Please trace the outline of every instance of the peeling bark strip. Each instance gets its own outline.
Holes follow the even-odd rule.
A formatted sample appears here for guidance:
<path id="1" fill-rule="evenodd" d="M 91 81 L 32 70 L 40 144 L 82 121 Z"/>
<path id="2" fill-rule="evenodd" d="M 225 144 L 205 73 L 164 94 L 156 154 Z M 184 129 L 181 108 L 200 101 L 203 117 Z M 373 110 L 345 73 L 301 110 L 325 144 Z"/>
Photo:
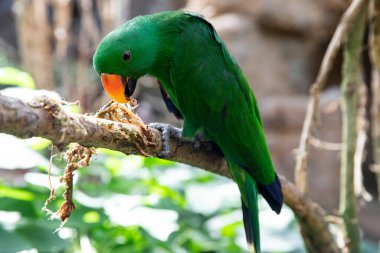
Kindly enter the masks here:
<path id="1" fill-rule="evenodd" d="M 62 222 L 61 226 L 55 231 L 60 230 L 68 220 L 71 214 L 76 207 L 72 199 L 73 193 L 73 173 L 80 168 L 89 166 L 91 156 L 96 153 L 95 148 L 87 148 L 82 146 L 78 144 L 73 144 L 65 154 L 65 160 L 68 162 L 64 170 L 64 175 L 60 179 L 61 183 L 63 183 L 65 187 L 65 192 L 63 193 L 64 201 L 59 210 L 55 212 L 51 211 L 47 206 L 51 203 L 52 200 L 56 198 L 54 189 L 52 188 L 51 184 L 49 184 L 51 192 L 49 198 L 46 200 L 42 209 L 44 211 L 51 215 L 50 219 L 60 219 Z M 50 178 L 50 169 L 48 175 Z"/>
<path id="2" fill-rule="evenodd" d="M 116 122 L 85 115 L 67 113 L 62 106 L 62 101 L 52 100 L 45 96 L 37 97 L 27 103 L 17 99 L 0 95 L 0 132 L 14 135 L 23 138 L 37 136 L 46 138 L 62 149 L 68 144 L 74 142 L 87 147 L 100 147 L 120 151 L 126 154 L 157 156 L 160 152 L 162 144 L 161 134 L 156 129 L 149 129 L 149 135 L 140 126 L 133 124 Z M 340 252 L 331 234 L 328 229 L 328 225 L 324 220 L 325 213 L 319 205 L 297 190 L 294 184 L 289 181 L 283 176 L 279 175 L 283 191 L 285 204 L 289 206 L 295 213 L 301 226 L 305 242 L 316 252 L 335 253 Z M 217 147 L 209 142 L 202 142 L 199 150 L 194 150 L 193 143 L 184 140 L 181 146 L 177 146 L 178 140 L 172 138 L 170 142 L 171 151 L 168 159 L 174 161 L 192 165 L 223 176 L 230 177 L 226 163 Z M 135 146 L 137 141 L 140 147 Z"/>

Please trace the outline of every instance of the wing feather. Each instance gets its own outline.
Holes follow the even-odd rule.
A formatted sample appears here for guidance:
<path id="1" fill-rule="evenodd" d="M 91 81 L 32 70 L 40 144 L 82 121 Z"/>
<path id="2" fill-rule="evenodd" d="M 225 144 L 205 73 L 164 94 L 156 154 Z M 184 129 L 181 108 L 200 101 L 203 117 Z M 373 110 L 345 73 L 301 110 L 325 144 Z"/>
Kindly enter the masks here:
<path id="1" fill-rule="evenodd" d="M 193 126 L 198 126 L 212 139 L 219 145 L 225 155 L 243 167 L 257 180 L 264 185 L 274 182 L 274 170 L 267 146 L 257 105 L 253 94 L 240 68 L 210 23 L 198 15 L 186 13 L 187 18 L 183 18 L 183 30 L 177 43 L 181 50 L 177 50 L 171 64 L 171 74 L 173 85 L 175 89 L 178 103 L 186 121 L 191 121 Z"/>

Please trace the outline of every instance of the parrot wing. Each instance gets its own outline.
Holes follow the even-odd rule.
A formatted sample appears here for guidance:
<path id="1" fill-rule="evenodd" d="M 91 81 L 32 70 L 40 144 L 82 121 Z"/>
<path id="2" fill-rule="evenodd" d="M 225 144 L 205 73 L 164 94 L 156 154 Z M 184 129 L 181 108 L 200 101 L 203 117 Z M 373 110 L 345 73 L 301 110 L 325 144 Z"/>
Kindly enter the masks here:
<path id="1" fill-rule="evenodd" d="M 200 129 L 221 148 L 226 158 L 241 166 L 245 170 L 258 182 L 258 189 L 273 209 L 278 213 L 281 209 L 283 198 L 280 183 L 275 173 L 267 145 L 257 104 L 252 91 L 240 68 L 210 23 L 197 14 L 186 13 L 188 18 L 184 18 L 183 31 L 178 41 L 176 53 L 172 60 L 171 67 L 171 78 L 179 107 L 185 117 L 184 128 L 185 138 L 190 136 Z"/>

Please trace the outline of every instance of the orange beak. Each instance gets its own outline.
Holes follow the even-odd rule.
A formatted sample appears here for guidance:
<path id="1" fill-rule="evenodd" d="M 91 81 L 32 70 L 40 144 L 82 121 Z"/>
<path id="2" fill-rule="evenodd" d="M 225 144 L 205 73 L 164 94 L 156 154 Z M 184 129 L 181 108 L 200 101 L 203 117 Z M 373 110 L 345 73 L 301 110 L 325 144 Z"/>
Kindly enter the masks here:
<path id="1" fill-rule="evenodd" d="M 108 74 L 102 73 L 101 75 L 101 79 L 103 86 L 105 89 L 108 95 L 115 101 L 121 103 L 126 103 L 130 102 L 128 97 L 132 95 L 134 90 L 136 86 L 136 80 L 126 77 L 114 74 Z"/>

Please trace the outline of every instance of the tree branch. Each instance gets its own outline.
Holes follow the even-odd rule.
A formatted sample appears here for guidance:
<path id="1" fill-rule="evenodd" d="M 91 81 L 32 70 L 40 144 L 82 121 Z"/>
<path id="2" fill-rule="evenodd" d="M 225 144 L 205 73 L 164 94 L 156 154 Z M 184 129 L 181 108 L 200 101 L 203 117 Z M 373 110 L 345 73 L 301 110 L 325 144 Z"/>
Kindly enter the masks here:
<path id="1" fill-rule="evenodd" d="M 358 134 L 358 109 L 360 105 L 359 101 L 360 97 L 360 85 L 363 83 L 361 70 L 362 50 L 364 33 L 365 27 L 366 9 L 362 9 L 354 20 L 352 28 L 349 32 L 345 43 L 343 64 L 342 96 L 342 142 L 344 143 L 342 151 L 341 160 L 340 210 L 343 218 L 345 232 L 347 243 L 348 252 L 353 253 L 360 253 L 360 236 L 358 222 L 357 207 L 354 182 L 354 171 L 355 165 L 354 158 L 358 150 L 356 150 Z"/>
<path id="2" fill-rule="evenodd" d="M 162 144 L 161 136 L 158 130 L 145 128 L 135 124 L 121 123 L 85 115 L 67 113 L 61 105 L 62 101 L 56 101 L 45 97 L 37 97 L 30 101 L 26 102 L 13 98 L 0 95 L 0 132 L 11 134 L 23 138 L 38 136 L 49 139 L 56 145 L 62 149 L 72 141 L 88 147 L 101 147 L 120 151 L 126 154 L 157 156 L 160 152 Z M 336 253 L 340 252 L 328 229 L 328 225 L 324 220 L 325 213 L 319 205 L 297 190 L 294 184 L 287 180 L 284 176 L 280 175 L 285 204 L 293 210 L 299 220 L 306 244 L 311 245 L 316 252 Z M 178 140 L 172 138 L 170 144 L 171 152 L 167 159 L 195 166 L 223 176 L 230 177 L 226 163 L 217 147 L 211 142 L 202 142 L 200 148 L 195 150 L 192 143 L 185 140 L 182 145 L 178 146 Z"/>
<path id="3" fill-rule="evenodd" d="M 377 174 L 378 194 L 378 200 L 380 203 L 380 0 L 371 0 L 370 11 L 371 16 L 370 19 L 371 20 L 370 27 L 370 56 L 372 67 L 372 81 L 371 85 L 372 95 L 371 120 L 373 151 L 373 155 L 375 163 L 373 167 L 374 172 Z"/>
<path id="4" fill-rule="evenodd" d="M 324 56 L 315 82 L 310 89 L 310 98 L 308 103 L 307 110 L 303 127 L 296 159 L 295 174 L 295 181 L 298 188 L 301 192 L 306 193 L 307 191 L 307 162 L 310 138 L 315 122 L 319 104 L 320 93 L 326 84 L 328 76 L 332 68 L 336 56 L 355 18 L 364 7 L 367 0 L 353 0 L 351 4 L 344 14 L 331 40 Z"/>

